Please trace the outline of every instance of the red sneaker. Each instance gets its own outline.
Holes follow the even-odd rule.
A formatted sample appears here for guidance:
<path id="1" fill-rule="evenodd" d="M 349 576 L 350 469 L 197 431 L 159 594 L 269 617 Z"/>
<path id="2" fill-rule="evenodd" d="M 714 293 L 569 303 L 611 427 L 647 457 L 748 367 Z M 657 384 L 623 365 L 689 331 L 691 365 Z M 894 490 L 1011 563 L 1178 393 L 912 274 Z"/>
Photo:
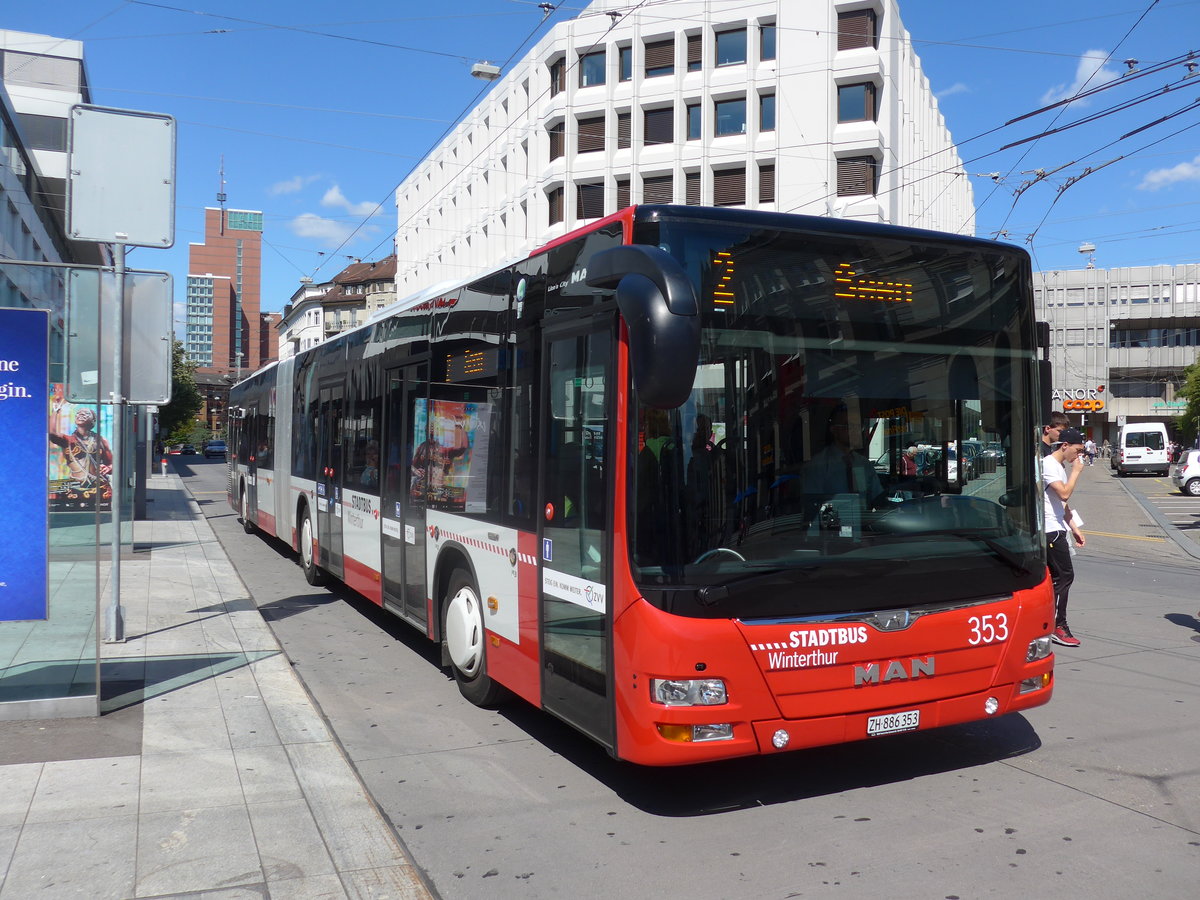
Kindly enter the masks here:
<path id="1" fill-rule="evenodd" d="M 1078 647 L 1082 644 L 1079 639 L 1073 636 L 1068 626 L 1064 624 L 1056 627 L 1051 636 L 1052 641 L 1057 644 L 1068 647 Z"/>

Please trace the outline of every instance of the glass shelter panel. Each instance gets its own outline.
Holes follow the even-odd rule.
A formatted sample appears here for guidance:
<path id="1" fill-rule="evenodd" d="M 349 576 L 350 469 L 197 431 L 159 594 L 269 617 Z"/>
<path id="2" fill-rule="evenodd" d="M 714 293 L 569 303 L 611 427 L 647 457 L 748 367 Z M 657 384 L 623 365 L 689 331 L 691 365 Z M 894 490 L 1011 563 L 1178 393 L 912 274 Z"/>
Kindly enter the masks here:
<path id="1" fill-rule="evenodd" d="M 99 711 L 99 649 L 97 628 L 99 585 L 107 578 L 112 491 L 107 479 L 112 463 L 110 444 L 114 424 L 110 406 L 100 406 L 96 382 L 69 391 L 66 358 L 69 269 L 0 264 L 0 311 L 41 310 L 49 311 L 46 345 L 48 366 L 46 383 L 27 387 L 33 396 L 20 406 L 21 417 L 34 416 L 44 443 L 31 449 L 18 478 L 44 480 L 45 528 L 39 533 L 24 536 L 30 550 L 45 554 L 47 576 L 35 613 L 10 607 L 0 589 L 0 719 L 94 715 Z M 96 292 L 72 297 L 70 302 L 95 311 L 100 300 Z M 16 382 L 12 374 L 0 378 L 0 382 Z M 10 580 L 0 571 L 0 583 Z M 18 407 L 8 399 L 10 411 Z"/>

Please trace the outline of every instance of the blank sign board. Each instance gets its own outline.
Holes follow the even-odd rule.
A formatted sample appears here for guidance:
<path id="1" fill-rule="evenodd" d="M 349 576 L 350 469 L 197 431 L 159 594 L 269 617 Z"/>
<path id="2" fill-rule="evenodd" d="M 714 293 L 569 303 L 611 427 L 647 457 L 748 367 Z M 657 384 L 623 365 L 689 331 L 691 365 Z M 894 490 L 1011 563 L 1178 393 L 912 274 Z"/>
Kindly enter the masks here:
<path id="1" fill-rule="evenodd" d="M 72 239 L 150 247 L 170 247 L 174 244 L 175 120 L 167 115 L 78 104 L 71 107 L 69 151 L 68 204 L 68 231 Z"/>
<path id="2" fill-rule="evenodd" d="M 113 336 L 117 327 L 124 329 L 122 393 L 127 403 L 138 405 L 164 405 L 171 400 L 173 281 L 168 273 L 127 271 L 123 312 L 116 301 L 116 277 L 114 273 L 72 268 L 69 273 L 68 294 L 67 385 L 68 399 L 80 402 L 111 402 L 112 391 Z"/>

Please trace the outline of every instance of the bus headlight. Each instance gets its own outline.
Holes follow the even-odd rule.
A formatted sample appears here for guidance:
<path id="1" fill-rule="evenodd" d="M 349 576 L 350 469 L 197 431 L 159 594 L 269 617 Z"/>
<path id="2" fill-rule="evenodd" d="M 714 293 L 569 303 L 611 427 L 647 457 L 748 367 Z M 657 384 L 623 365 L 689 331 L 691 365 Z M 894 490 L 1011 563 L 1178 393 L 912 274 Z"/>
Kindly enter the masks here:
<path id="1" fill-rule="evenodd" d="M 1050 655 L 1052 651 L 1051 637 L 1048 635 L 1036 639 L 1030 642 L 1027 649 L 1026 661 L 1031 662 L 1043 659 Z"/>
<path id="2" fill-rule="evenodd" d="M 651 697 L 656 702 L 669 706 L 707 706 L 724 704 L 728 702 L 727 694 L 724 682 L 720 679 L 651 679 Z"/>

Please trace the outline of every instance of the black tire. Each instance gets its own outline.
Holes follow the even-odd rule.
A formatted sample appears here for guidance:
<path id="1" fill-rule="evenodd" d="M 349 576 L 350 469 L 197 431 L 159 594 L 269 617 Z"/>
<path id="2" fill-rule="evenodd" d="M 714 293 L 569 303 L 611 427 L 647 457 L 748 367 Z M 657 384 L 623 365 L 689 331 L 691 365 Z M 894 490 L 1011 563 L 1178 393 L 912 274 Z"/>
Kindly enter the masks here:
<path id="1" fill-rule="evenodd" d="M 1200 478 L 1193 478 L 1186 482 L 1181 492 L 1189 496 L 1196 497 L 1200 497 Z"/>
<path id="2" fill-rule="evenodd" d="M 309 510 L 306 505 L 302 510 L 298 530 L 299 553 L 300 564 L 304 572 L 306 580 L 310 585 L 319 586 L 325 583 L 326 575 L 316 562 L 313 537 L 313 529 Z"/>
<path id="3" fill-rule="evenodd" d="M 240 493 L 239 510 L 240 520 L 243 530 L 246 534 L 252 534 L 257 530 L 255 525 L 250 520 L 248 506 L 247 493 L 243 484 Z"/>
<path id="4" fill-rule="evenodd" d="M 462 696 L 474 705 L 486 708 L 496 707 L 507 695 L 507 691 L 487 675 L 487 641 L 483 621 L 483 608 L 479 592 L 469 573 L 462 569 L 455 569 L 451 574 L 442 604 L 442 637 L 447 659 Z"/>

